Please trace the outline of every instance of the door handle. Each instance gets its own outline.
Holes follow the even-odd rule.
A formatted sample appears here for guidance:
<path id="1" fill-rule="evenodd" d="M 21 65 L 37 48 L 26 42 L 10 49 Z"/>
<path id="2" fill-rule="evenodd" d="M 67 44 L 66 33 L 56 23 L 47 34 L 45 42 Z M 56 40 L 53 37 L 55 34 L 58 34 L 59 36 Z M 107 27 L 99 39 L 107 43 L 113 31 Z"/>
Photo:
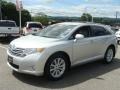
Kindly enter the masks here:
<path id="1" fill-rule="evenodd" d="M 12 28 L 7 28 L 10 30 Z"/>

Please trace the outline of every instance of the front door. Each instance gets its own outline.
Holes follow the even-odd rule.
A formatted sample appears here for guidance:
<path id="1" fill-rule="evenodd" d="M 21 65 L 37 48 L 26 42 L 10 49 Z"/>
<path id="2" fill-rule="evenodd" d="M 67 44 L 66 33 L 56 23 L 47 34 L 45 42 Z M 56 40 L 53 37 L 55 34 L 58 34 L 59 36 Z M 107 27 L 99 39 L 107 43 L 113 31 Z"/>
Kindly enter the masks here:
<path id="1" fill-rule="evenodd" d="M 79 40 L 74 41 L 73 48 L 73 59 L 75 62 L 79 62 L 78 61 L 87 59 L 93 57 L 94 53 L 93 55 L 93 49 L 92 42 L 93 38 L 91 36 L 91 30 L 90 26 L 84 26 L 82 27 L 81 27 L 73 34 L 74 38 L 76 34 L 80 34 L 84 35 L 84 38 Z"/>

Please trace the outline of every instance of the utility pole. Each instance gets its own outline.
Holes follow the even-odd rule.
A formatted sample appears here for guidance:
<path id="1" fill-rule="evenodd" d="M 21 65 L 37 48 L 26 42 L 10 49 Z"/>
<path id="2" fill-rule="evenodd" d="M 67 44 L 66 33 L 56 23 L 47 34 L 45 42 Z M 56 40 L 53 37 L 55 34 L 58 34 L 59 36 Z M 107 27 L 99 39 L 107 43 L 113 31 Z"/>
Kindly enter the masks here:
<path id="1" fill-rule="evenodd" d="M 94 21 L 94 17 L 92 15 L 92 24 Z"/>
<path id="2" fill-rule="evenodd" d="M 16 8 L 18 12 L 19 10 L 19 29 L 21 32 L 21 17 L 22 5 L 22 0 L 16 0 Z"/>
<path id="3" fill-rule="evenodd" d="M 116 12 L 116 24 L 117 22 L 119 12 L 117 10 Z"/>
<path id="4" fill-rule="evenodd" d="M 2 21 L 2 0 L 0 0 L 0 18 Z"/>
<path id="5" fill-rule="evenodd" d="M 20 30 L 20 32 L 22 27 L 21 24 L 21 8 L 19 11 L 19 18 Z"/>
<path id="6" fill-rule="evenodd" d="M 86 19 L 87 23 L 88 21 L 87 11 L 87 7 L 84 8 L 84 12 Z"/>
<path id="7" fill-rule="evenodd" d="M 92 22 L 94 22 L 94 16 L 92 14 Z M 93 13 L 96 12 L 96 8 L 93 8 Z"/>

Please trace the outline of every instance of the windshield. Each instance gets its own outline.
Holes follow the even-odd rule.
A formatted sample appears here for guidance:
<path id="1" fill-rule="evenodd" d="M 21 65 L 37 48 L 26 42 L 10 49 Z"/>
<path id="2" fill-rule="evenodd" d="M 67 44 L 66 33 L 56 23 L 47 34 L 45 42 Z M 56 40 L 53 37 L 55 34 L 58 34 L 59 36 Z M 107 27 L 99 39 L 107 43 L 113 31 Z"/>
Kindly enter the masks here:
<path id="1" fill-rule="evenodd" d="M 31 23 L 33 24 L 29 24 L 29 28 L 42 28 L 41 24 Z"/>
<path id="2" fill-rule="evenodd" d="M 76 27 L 76 25 L 68 25 L 58 24 L 54 24 L 56 25 L 52 25 L 45 28 L 38 34 L 37 35 L 42 37 L 55 38 L 62 38 L 69 34 L 70 33 L 72 29 Z"/>
<path id="3" fill-rule="evenodd" d="M 15 22 L 11 22 L 4 21 L 0 22 L 0 27 L 15 27 L 15 25 L 16 27 Z"/>

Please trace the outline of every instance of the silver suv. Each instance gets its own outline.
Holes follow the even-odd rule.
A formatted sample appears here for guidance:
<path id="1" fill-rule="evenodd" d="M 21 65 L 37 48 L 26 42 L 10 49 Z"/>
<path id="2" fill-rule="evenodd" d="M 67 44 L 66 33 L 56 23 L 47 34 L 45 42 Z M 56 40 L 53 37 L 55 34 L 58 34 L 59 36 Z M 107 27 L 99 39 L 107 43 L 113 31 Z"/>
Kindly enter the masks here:
<path id="1" fill-rule="evenodd" d="M 113 62 L 112 61 L 115 55 L 117 48 L 117 42 L 116 38 L 114 34 L 109 27 L 102 25 L 98 24 L 82 23 L 70 22 L 66 22 L 64 23 L 60 23 L 49 26 L 45 28 L 39 33 L 34 35 L 30 35 L 19 38 L 11 42 L 8 51 L 7 50 L 8 56 L 8 65 L 14 70 L 21 73 L 25 73 L 35 75 L 44 75 L 48 78 L 53 80 L 57 80 L 64 76 L 65 72 L 71 67 L 75 65 L 80 63 L 84 63 L 99 59 L 103 60 L 107 63 Z"/>

